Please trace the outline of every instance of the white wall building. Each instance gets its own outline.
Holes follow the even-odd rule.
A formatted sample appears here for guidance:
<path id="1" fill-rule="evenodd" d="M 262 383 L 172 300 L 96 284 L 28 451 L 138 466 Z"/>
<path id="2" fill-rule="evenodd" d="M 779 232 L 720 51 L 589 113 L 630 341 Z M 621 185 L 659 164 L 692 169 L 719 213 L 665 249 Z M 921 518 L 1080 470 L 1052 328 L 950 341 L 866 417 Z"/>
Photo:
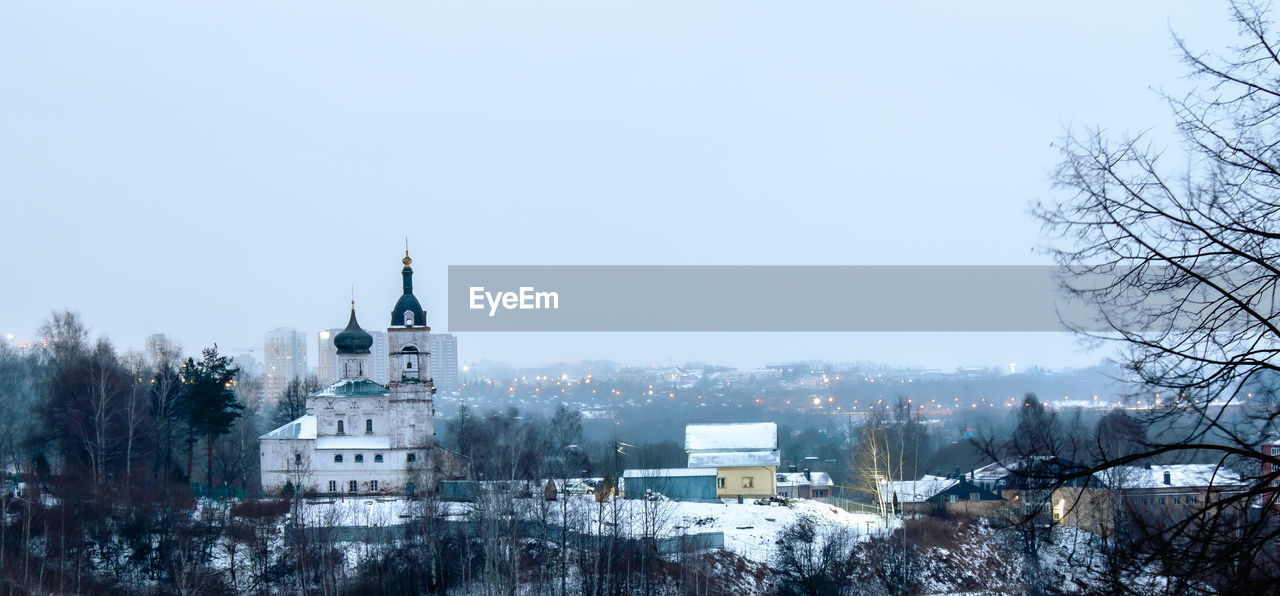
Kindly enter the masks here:
<path id="1" fill-rule="evenodd" d="M 429 330 L 423 309 L 412 292 L 411 260 L 407 253 L 403 261 L 404 292 L 392 310 L 391 325 L 386 331 L 388 370 L 395 372 L 386 386 L 369 379 L 374 370 L 371 350 L 375 345 L 374 336 L 359 327 L 353 303 L 348 326 L 333 337 L 337 381 L 307 397 L 307 414 L 260 437 L 261 477 L 264 491 L 279 491 L 289 483 L 305 492 L 353 494 L 404 494 L 433 490 L 438 478 L 465 476 L 465 459 L 434 445 L 434 387 L 430 373 Z"/>

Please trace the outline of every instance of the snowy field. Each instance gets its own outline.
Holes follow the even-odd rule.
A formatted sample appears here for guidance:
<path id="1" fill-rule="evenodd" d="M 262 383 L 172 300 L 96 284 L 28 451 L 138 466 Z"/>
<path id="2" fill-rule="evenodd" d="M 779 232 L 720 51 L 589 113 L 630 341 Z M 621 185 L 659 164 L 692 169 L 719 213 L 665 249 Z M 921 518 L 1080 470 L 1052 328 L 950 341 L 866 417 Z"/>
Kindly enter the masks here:
<path id="1" fill-rule="evenodd" d="M 851 513 L 824 503 L 795 498 L 790 507 L 777 505 L 765 506 L 738 502 L 702 503 L 618 499 L 607 503 L 596 503 L 591 496 L 562 496 L 560 501 L 547 502 L 540 499 L 514 499 L 511 506 L 521 518 L 532 520 L 544 519 L 548 523 L 567 527 L 572 531 L 603 534 L 614 533 L 629 537 L 651 536 L 662 538 L 704 533 L 723 532 L 725 539 L 725 548 L 754 561 L 767 562 L 773 557 L 776 537 L 781 530 L 803 516 L 812 518 L 819 527 L 830 528 L 844 527 L 859 536 L 886 531 L 884 521 L 877 516 Z M 414 502 L 401 498 L 385 497 L 310 501 L 301 508 L 304 523 L 309 526 L 354 526 L 381 527 L 399 525 L 425 513 L 422 502 Z M 468 503 L 443 503 L 441 514 L 452 519 L 462 519 L 472 514 L 479 505 Z"/>

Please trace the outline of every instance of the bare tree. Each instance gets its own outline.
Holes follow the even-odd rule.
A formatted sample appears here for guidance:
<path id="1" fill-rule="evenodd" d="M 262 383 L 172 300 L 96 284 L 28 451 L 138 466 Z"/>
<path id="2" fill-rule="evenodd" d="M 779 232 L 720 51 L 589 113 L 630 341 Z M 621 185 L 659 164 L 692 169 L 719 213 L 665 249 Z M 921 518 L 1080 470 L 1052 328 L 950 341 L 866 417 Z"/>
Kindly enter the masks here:
<path id="1" fill-rule="evenodd" d="M 151 349 L 153 375 L 151 381 L 151 408 L 152 416 L 157 422 L 155 429 L 157 451 L 152 471 L 154 479 L 164 481 L 166 485 L 173 471 L 173 448 L 176 429 L 173 422 L 181 422 L 184 418 L 182 383 L 179 372 L 182 365 L 181 348 L 171 341 L 152 342 Z"/>
<path id="2" fill-rule="evenodd" d="M 1171 575 L 1193 578 L 1212 577 L 1220 590 L 1243 589 L 1280 578 L 1275 546 L 1280 530 L 1275 522 L 1277 474 L 1260 475 L 1260 464 L 1280 465 L 1280 460 L 1257 448 L 1275 429 L 1280 407 L 1259 397 L 1276 391 L 1280 370 L 1280 260 L 1280 59 L 1268 6 L 1260 2 L 1233 2 L 1230 10 L 1242 42 L 1224 54 L 1195 51 L 1179 37 L 1176 44 L 1195 86 L 1188 94 L 1165 95 L 1182 138 L 1183 154 L 1171 159 L 1140 135 L 1116 137 L 1097 131 L 1065 139 L 1062 162 L 1055 180 L 1061 198 L 1037 204 L 1034 211 L 1055 240 L 1049 251 L 1066 272 L 1061 283 L 1071 296 L 1093 307 L 1106 332 L 1077 329 L 1087 339 L 1118 344 L 1125 366 L 1137 382 L 1143 407 L 1141 423 L 1159 430 L 1133 454 L 1106 453 L 1095 465 L 1064 471 L 1063 477 L 1089 478 L 1094 472 L 1154 457 L 1191 453 L 1237 469 L 1249 478 L 1250 487 L 1239 494 L 1199 506 L 1194 515 L 1163 528 L 1178 552 Z M 1223 536 L 1204 536 L 1202 528 L 1215 527 L 1245 502 L 1257 503 L 1258 519 Z"/>
<path id="3" fill-rule="evenodd" d="M 107 467 L 121 441 L 114 427 L 120 417 L 121 405 L 132 392 L 126 371 L 121 368 L 111 345 L 104 340 L 100 340 L 86 362 L 86 368 L 81 379 L 83 400 L 73 410 L 69 420 L 72 424 L 70 430 L 82 446 L 90 466 L 96 488 L 101 488 L 106 482 Z"/>
<path id="4" fill-rule="evenodd" d="M 774 563 L 777 570 L 778 593 L 786 595 L 822 595 L 855 594 L 851 579 L 855 564 L 853 547 L 856 542 L 848 529 L 825 529 L 819 526 L 812 517 L 802 516 L 779 533 Z"/>
<path id="5" fill-rule="evenodd" d="M 124 478 L 126 492 L 133 483 L 133 461 L 135 457 L 135 448 L 151 421 L 148 416 L 148 408 L 151 372 L 142 355 L 137 352 L 129 352 L 124 355 L 123 364 L 131 375 L 128 385 L 128 391 L 124 396 L 122 409 L 125 447 L 124 458 L 125 467 Z"/>
<path id="6" fill-rule="evenodd" d="M 912 404 L 901 397 L 891 410 L 887 407 L 873 409 L 871 413 L 863 423 L 854 429 L 852 441 L 854 473 L 860 480 L 858 489 L 880 506 L 881 515 L 887 523 L 892 512 L 880 496 L 883 483 L 918 479 L 920 475 L 921 453 L 927 450 L 927 429 L 912 413 Z"/>

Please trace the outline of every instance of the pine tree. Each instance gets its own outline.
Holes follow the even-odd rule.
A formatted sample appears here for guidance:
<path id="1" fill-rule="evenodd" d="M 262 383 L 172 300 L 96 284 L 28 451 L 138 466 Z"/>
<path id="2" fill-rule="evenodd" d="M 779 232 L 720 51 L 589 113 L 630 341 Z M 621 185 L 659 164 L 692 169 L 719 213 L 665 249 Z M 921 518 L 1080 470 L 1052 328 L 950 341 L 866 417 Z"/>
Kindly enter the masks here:
<path id="1" fill-rule="evenodd" d="M 188 453 L 188 471 L 191 471 L 192 450 L 197 438 L 205 438 L 207 451 L 207 485 L 212 486 L 212 467 L 213 444 L 216 438 L 228 432 L 244 406 L 238 403 L 233 387 L 234 378 L 238 370 L 231 365 L 231 358 L 218 354 L 216 343 L 213 347 L 204 349 L 199 363 L 189 358 L 184 368 L 184 379 L 187 393 Z"/>

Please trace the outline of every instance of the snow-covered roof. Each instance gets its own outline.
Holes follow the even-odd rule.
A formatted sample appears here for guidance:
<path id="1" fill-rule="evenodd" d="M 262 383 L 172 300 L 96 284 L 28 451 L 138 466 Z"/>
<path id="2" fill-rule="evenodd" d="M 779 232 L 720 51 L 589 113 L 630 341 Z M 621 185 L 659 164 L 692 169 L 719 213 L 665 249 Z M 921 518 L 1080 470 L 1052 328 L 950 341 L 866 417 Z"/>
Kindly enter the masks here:
<path id="1" fill-rule="evenodd" d="M 778 473 L 779 479 L 778 486 L 785 486 L 805 484 L 818 485 L 833 485 L 832 477 L 826 472 L 810 472 L 809 478 L 806 478 L 805 473 Z"/>
<path id="2" fill-rule="evenodd" d="M 313 415 L 305 415 L 270 432 L 260 436 L 261 439 L 287 439 L 308 440 L 315 439 L 317 432 L 316 417 Z"/>
<path id="3" fill-rule="evenodd" d="M 708 468 L 758 466 L 777 466 L 781 463 L 778 450 L 756 450 L 754 451 L 712 451 L 690 452 L 688 458 L 688 468 Z"/>
<path id="4" fill-rule="evenodd" d="M 1106 487 L 1124 489 L 1187 488 L 1217 487 L 1222 488 L 1242 486 L 1241 477 L 1232 471 L 1214 464 L 1180 464 L 1176 465 L 1120 466 L 1095 473 L 1094 477 Z M 1165 477 L 1166 472 L 1169 480 L 1166 484 Z"/>
<path id="5" fill-rule="evenodd" d="M 328 449 L 390 449 L 390 440 L 389 436 L 367 435 L 356 435 L 354 436 L 328 436 L 317 438 L 315 446 L 317 450 Z"/>
<path id="6" fill-rule="evenodd" d="M 880 497 L 884 503 L 892 502 L 895 492 L 899 503 L 917 503 L 924 502 L 942 492 L 958 484 L 961 480 L 927 475 L 917 480 L 887 482 L 881 481 L 880 486 Z"/>
<path id="7" fill-rule="evenodd" d="M 717 476 L 717 469 L 713 468 L 669 468 L 667 469 L 629 469 L 624 471 L 623 478 L 652 478 L 675 477 Z"/>
<path id="8" fill-rule="evenodd" d="M 1007 477 L 1010 474 L 1019 466 L 1020 462 L 1016 460 L 1012 462 L 998 462 L 986 465 L 973 471 L 972 475 L 974 482 L 992 481 Z"/>
<path id="9" fill-rule="evenodd" d="M 714 451 L 757 450 L 777 450 L 777 424 L 765 423 L 690 424 L 686 426 L 686 450 L 691 451 L 705 450 Z"/>

